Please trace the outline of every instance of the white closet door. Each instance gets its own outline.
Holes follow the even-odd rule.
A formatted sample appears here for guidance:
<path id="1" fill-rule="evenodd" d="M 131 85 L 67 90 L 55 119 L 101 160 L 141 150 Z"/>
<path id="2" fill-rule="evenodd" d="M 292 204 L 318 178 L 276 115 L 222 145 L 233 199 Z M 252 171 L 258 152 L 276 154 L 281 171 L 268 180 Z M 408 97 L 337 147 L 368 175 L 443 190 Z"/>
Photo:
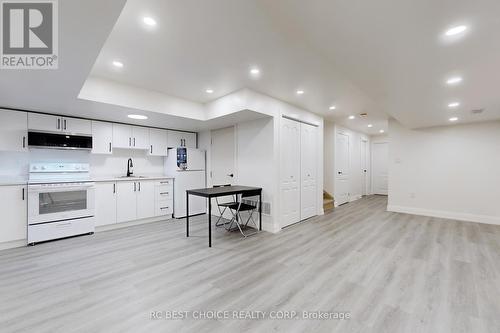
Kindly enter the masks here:
<path id="1" fill-rule="evenodd" d="M 300 123 L 282 117 L 281 122 L 281 168 L 281 220 L 281 228 L 300 221 Z"/>
<path id="2" fill-rule="evenodd" d="M 388 143 L 373 143 L 372 148 L 372 163 L 373 185 L 373 193 L 376 194 L 388 195 Z"/>
<path id="3" fill-rule="evenodd" d="M 335 153 L 335 190 L 334 197 L 336 205 L 340 205 L 349 202 L 349 175 L 350 165 L 349 161 L 350 151 L 350 145 L 349 136 L 344 133 L 340 132 L 336 134 Z"/>
<path id="4" fill-rule="evenodd" d="M 313 126 L 305 124 L 300 124 L 301 132 L 300 138 L 301 138 L 300 150 L 301 160 L 301 209 L 300 219 L 303 220 L 311 217 L 317 215 L 317 209 L 316 205 L 317 199 L 317 193 L 316 189 L 317 179 L 316 165 L 317 155 L 317 146 L 316 142 L 317 132 L 317 128 Z"/>

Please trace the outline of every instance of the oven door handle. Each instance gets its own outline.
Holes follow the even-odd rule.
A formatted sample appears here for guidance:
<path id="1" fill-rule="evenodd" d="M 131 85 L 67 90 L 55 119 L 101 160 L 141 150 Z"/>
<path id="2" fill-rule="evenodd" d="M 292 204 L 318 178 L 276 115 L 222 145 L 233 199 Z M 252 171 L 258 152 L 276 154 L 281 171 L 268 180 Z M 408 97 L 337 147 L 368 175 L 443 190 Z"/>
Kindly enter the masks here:
<path id="1" fill-rule="evenodd" d="M 88 190 L 94 188 L 94 187 L 93 183 L 92 185 L 77 185 L 73 186 L 55 187 L 48 187 L 37 185 L 29 185 L 28 188 L 28 192 L 37 193 L 43 192 L 46 193 L 62 192 L 80 190 L 85 191 L 83 190 Z"/>

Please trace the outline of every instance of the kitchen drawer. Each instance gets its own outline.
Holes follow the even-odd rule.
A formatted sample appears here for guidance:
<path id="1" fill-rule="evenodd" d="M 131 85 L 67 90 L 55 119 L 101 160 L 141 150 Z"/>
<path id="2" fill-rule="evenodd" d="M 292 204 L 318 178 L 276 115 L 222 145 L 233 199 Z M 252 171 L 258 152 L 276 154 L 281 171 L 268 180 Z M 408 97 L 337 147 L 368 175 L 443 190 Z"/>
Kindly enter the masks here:
<path id="1" fill-rule="evenodd" d="M 170 215 L 173 214 L 173 202 L 172 200 L 168 200 L 166 201 L 161 201 L 157 202 L 156 212 L 156 216 Z"/>
<path id="2" fill-rule="evenodd" d="M 169 185 L 162 185 L 157 187 L 157 192 L 156 190 L 157 196 L 157 200 L 168 200 L 173 198 L 173 186 Z"/>
<path id="3" fill-rule="evenodd" d="M 173 179 L 163 179 L 165 180 L 160 180 L 159 183 L 160 186 L 167 185 L 173 186 Z"/>

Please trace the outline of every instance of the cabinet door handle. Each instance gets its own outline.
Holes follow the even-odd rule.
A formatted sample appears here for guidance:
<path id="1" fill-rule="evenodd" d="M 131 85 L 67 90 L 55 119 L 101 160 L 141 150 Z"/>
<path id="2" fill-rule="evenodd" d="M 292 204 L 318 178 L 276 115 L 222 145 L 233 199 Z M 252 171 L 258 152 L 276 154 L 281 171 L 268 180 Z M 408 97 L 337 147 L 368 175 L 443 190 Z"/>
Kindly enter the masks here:
<path id="1" fill-rule="evenodd" d="M 161 192 L 160 195 L 167 195 L 170 193 L 168 192 Z"/>
<path id="2" fill-rule="evenodd" d="M 25 198 L 25 189 L 23 186 L 22 191 L 22 199 L 24 202 Z"/>
<path id="3" fill-rule="evenodd" d="M 154 146 L 150 145 L 150 152 L 152 155 L 153 151 L 153 147 Z"/>
<path id="4" fill-rule="evenodd" d="M 61 120 L 59 117 L 57 120 L 57 128 L 58 130 L 62 128 L 60 128 L 61 124 Z"/>
<path id="5" fill-rule="evenodd" d="M 134 182 L 134 192 L 136 192 L 136 182 Z"/>
<path id="6" fill-rule="evenodd" d="M 135 148 L 136 144 L 136 139 L 134 136 L 133 141 L 133 145 Z"/>
<path id="7" fill-rule="evenodd" d="M 27 137 L 23 136 L 22 145 L 23 148 L 26 148 L 26 138 Z"/>
<path id="8" fill-rule="evenodd" d="M 163 207 L 159 208 L 162 210 L 170 208 L 168 206 L 167 207 Z"/>
<path id="9" fill-rule="evenodd" d="M 138 190 L 140 193 L 141 189 L 141 184 L 139 181 L 138 186 Z"/>
<path id="10" fill-rule="evenodd" d="M 109 142 L 109 152 L 113 151 L 112 150 L 112 144 L 113 143 Z"/>
<path id="11" fill-rule="evenodd" d="M 131 138 L 129 136 L 129 147 L 132 146 L 131 142 Z"/>
<path id="12" fill-rule="evenodd" d="M 64 119 L 64 130 L 68 129 L 67 128 L 67 121 L 68 120 Z"/>
<path id="13" fill-rule="evenodd" d="M 113 183 L 113 192 L 115 195 L 116 191 L 116 185 L 117 184 Z"/>

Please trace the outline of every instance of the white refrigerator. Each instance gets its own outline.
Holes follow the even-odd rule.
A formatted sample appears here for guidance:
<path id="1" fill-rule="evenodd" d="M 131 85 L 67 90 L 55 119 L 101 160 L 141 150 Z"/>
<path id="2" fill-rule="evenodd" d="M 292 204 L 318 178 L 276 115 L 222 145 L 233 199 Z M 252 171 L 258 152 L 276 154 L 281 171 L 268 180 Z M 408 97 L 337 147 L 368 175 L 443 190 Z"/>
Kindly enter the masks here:
<path id="1" fill-rule="evenodd" d="M 206 187 L 205 154 L 204 150 L 182 147 L 168 149 L 168 154 L 165 160 L 165 170 L 166 174 L 175 177 L 174 182 L 174 209 L 173 214 L 174 218 L 181 218 L 186 217 L 186 190 L 204 188 Z M 199 214 L 206 213 L 206 199 L 194 196 L 189 196 L 189 216 Z"/>

